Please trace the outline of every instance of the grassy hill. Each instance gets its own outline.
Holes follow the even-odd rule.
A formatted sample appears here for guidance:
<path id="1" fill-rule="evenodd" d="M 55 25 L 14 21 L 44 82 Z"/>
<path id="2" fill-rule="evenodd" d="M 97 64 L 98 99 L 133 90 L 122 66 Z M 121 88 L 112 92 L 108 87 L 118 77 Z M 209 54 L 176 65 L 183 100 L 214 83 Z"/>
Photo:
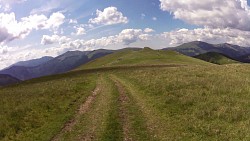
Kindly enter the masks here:
<path id="1" fill-rule="evenodd" d="M 22 83 L 4 88 L 0 88 L 0 120 L 0 140 L 7 141 L 11 140 L 24 141 L 32 141 L 89 140 L 113 141 L 132 140 L 144 141 L 147 140 L 198 140 L 250 140 L 250 107 L 249 103 L 250 99 L 250 66 L 245 64 L 217 65 L 204 65 L 210 63 L 181 55 L 175 52 L 161 51 L 156 51 L 146 48 L 144 50 L 138 51 L 133 51 L 127 50 L 119 52 L 103 57 L 83 66 L 78 70 L 73 71 L 63 74 L 44 77 L 22 82 Z M 177 65 L 173 67 L 156 65 L 153 64 L 185 64 L 185 66 Z M 132 65 L 146 65 L 149 67 L 136 67 Z M 126 66 L 126 68 L 115 69 L 116 66 Z M 86 68 L 99 68 L 97 69 L 84 69 Z M 112 67 L 107 70 L 108 65 Z"/>
<path id="2" fill-rule="evenodd" d="M 180 64 L 185 65 L 190 64 L 188 65 L 195 64 L 199 64 L 208 65 L 209 63 L 190 57 L 181 54 L 174 51 L 153 50 L 149 48 L 144 48 L 144 49 L 137 51 L 128 49 L 120 51 L 92 61 L 78 68 L 77 70 L 92 68 L 108 67 L 121 66 L 125 66 L 154 65 L 159 65 L 176 64 Z"/>
<path id="3" fill-rule="evenodd" d="M 201 54 L 194 57 L 211 63 L 222 65 L 225 64 L 230 64 L 239 63 L 239 62 L 232 59 L 231 58 L 224 55 L 220 53 L 214 52 L 207 52 L 209 53 Z"/>

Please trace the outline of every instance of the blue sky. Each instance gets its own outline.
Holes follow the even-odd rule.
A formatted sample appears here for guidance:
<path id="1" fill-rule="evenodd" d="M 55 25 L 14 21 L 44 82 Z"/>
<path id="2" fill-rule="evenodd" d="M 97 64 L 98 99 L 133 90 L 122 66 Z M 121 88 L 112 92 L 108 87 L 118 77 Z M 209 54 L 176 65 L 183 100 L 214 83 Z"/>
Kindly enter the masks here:
<path id="1" fill-rule="evenodd" d="M 18 61 L 22 61 L 37 58 L 44 56 L 56 56 L 70 50 L 92 50 L 101 48 L 112 49 L 118 49 L 126 47 L 140 47 L 149 46 L 155 49 L 180 45 L 183 43 L 198 40 L 216 44 L 225 42 L 250 47 L 250 42 L 248 39 L 250 36 L 250 12 L 247 0 L 206 0 L 202 1 L 190 0 L 98 0 L 37 0 L 0 0 L 0 69 L 10 65 Z"/>

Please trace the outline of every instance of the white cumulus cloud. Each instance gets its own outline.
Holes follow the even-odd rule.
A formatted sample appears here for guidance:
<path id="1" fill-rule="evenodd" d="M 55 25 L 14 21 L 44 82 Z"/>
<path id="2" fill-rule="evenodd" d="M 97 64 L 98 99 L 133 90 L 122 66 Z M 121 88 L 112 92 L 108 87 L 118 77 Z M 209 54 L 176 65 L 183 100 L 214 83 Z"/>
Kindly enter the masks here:
<path id="1" fill-rule="evenodd" d="M 105 8 L 103 11 L 97 10 L 96 12 L 96 16 L 98 17 L 89 20 L 89 23 L 93 24 L 104 25 L 112 25 L 122 23 L 128 23 L 128 18 L 123 16 L 123 14 L 122 13 L 118 11 L 116 7 L 109 7 Z"/>
<path id="2" fill-rule="evenodd" d="M 167 40 L 170 41 L 170 45 L 177 45 L 188 42 L 195 41 L 202 41 L 212 43 L 227 43 L 239 45 L 244 46 L 250 46 L 250 41 L 248 40 L 246 40 L 250 38 L 250 32 L 236 29 L 226 28 L 223 29 L 219 28 L 212 28 L 207 27 L 203 28 L 199 28 L 191 30 L 185 29 L 181 29 L 174 31 L 169 32 L 165 32 L 161 35 Z"/>
<path id="3" fill-rule="evenodd" d="M 145 29 L 144 30 L 145 33 L 150 33 L 154 32 L 154 30 L 150 28 L 147 28 Z"/>
<path id="4" fill-rule="evenodd" d="M 0 13 L 0 43 L 7 42 L 11 41 L 15 39 L 25 38 L 28 34 L 29 35 L 32 30 L 47 29 L 53 30 L 57 30 L 64 22 L 65 17 L 62 13 L 58 12 L 52 14 L 49 18 L 44 15 L 37 15 L 37 14 L 26 17 L 21 18 L 20 21 L 17 21 L 15 15 L 13 12 L 8 14 L 2 13 Z"/>
<path id="5" fill-rule="evenodd" d="M 141 29 L 124 29 L 117 37 L 118 40 L 126 45 L 128 45 L 139 40 L 148 40 L 148 39 L 150 35 L 146 33 Z"/>
<path id="6" fill-rule="evenodd" d="M 70 41 L 71 41 L 71 39 L 66 37 L 66 36 L 53 35 L 51 36 L 47 35 L 43 35 L 42 39 L 41 40 L 41 44 L 46 45 L 57 43 L 62 44 L 64 44 Z"/>
<path id="7" fill-rule="evenodd" d="M 65 16 L 61 13 L 59 12 L 55 12 L 57 13 L 53 13 L 48 20 L 47 19 L 45 26 L 44 24 L 44 28 L 51 28 L 55 29 L 60 28 L 58 27 L 64 23 Z"/>
<path id="8" fill-rule="evenodd" d="M 82 35 L 86 34 L 86 30 L 82 27 L 78 27 L 77 29 L 76 27 L 76 35 Z"/>
<path id="9" fill-rule="evenodd" d="M 21 3 L 26 1 L 28 0 L 0 0 L 0 9 L 1 9 L 6 12 L 11 10 L 11 8 L 12 10 L 11 5 Z"/>
<path id="10" fill-rule="evenodd" d="M 82 42 L 82 46 L 91 47 L 105 47 L 107 46 L 121 43 L 125 45 L 129 45 L 138 41 L 144 41 L 149 40 L 149 38 L 151 35 L 145 32 L 141 29 L 123 29 L 119 34 L 112 36 L 104 37 L 97 39 L 93 39 Z"/>
<path id="11" fill-rule="evenodd" d="M 161 4 L 161 9 L 165 11 L 168 11 L 173 14 L 175 19 L 180 19 L 188 23 L 197 25 L 201 26 L 205 26 L 213 28 L 231 28 L 250 31 L 250 12 L 249 7 L 247 4 L 247 0 L 160 0 Z"/>
<path id="12" fill-rule="evenodd" d="M 60 37 L 57 35 L 53 35 L 51 36 L 47 35 L 43 35 L 41 42 L 41 44 L 45 45 L 52 44 L 59 42 Z"/>
<path id="13" fill-rule="evenodd" d="M 62 48 L 66 48 L 69 50 L 87 50 L 91 49 L 107 47 L 107 46 L 114 45 L 118 44 L 129 45 L 136 42 L 141 41 L 145 41 L 149 40 L 152 35 L 147 32 L 145 32 L 146 28 L 145 30 L 139 29 L 124 29 L 119 33 L 115 35 L 111 36 L 103 37 L 96 39 L 85 40 L 79 39 L 74 40 L 67 38 L 66 42 L 60 43 Z M 57 35 L 47 36 L 49 35 L 44 35 L 42 39 L 41 44 L 45 44 L 43 45 L 57 43 L 63 38 Z M 65 36 L 62 37 L 66 38 Z"/>

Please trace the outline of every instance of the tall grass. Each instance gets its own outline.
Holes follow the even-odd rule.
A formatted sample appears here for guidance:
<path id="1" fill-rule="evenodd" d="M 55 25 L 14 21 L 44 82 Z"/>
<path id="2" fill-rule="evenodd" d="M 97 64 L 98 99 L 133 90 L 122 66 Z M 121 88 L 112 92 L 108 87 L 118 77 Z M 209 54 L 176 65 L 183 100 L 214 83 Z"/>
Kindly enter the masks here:
<path id="1" fill-rule="evenodd" d="M 163 129 L 170 129 L 167 134 L 168 134 L 170 140 L 244 140 L 250 140 L 250 85 L 250 66 L 246 65 L 229 65 L 227 66 L 195 66 L 172 68 L 157 68 L 138 70 L 128 70 L 114 72 L 126 82 L 128 86 L 130 86 L 144 102 L 147 107 L 160 115 L 157 116 L 162 117 L 162 123 L 157 125 Z M 155 129 L 157 135 L 164 137 L 164 133 L 158 132 Z M 152 114 L 150 118 L 156 118 Z M 161 127 L 165 125 L 167 127 Z"/>
<path id="2" fill-rule="evenodd" d="M 72 76 L 66 74 L 64 75 L 52 76 L 38 79 L 18 85 L 4 88 L 0 88 L 0 108 L 1 106 L 0 115 L 0 140 L 23 140 L 27 141 L 32 140 L 48 140 L 53 137 L 56 133 L 60 131 L 65 122 L 71 117 L 79 105 L 91 92 L 94 89 L 96 76 L 87 74 L 76 74 Z"/>

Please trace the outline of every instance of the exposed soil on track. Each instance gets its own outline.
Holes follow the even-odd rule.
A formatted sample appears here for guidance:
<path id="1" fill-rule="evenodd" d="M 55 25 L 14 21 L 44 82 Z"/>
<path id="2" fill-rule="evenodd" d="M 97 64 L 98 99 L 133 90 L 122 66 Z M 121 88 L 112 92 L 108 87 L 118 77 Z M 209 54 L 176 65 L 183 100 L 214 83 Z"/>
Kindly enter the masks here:
<path id="1" fill-rule="evenodd" d="M 132 141 L 132 139 L 129 135 L 130 127 L 129 125 L 128 112 L 125 106 L 126 103 L 128 103 L 129 99 L 124 88 L 117 80 L 112 80 L 114 81 L 116 86 L 117 86 L 119 93 L 119 103 L 120 101 L 119 113 L 120 119 L 121 117 L 123 131 L 124 141 Z"/>
<path id="2" fill-rule="evenodd" d="M 84 114 L 90 109 L 91 105 L 95 100 L 96 96 L 100 93 L 100 89 L 101 90 L 99 85 L 97 85 L 95 89 L 89 97 L 87 97 L 86 101 L 80 105 L 80 106 L 76 112 L 75 116 L 70 120 L 68 121 L 57 135 L 53 137 L 51 141 L 60 141 L 61 136 L 65 133 L 68 132 L 70 132 L 73 128 L 78 122 L 80 117 Z"/>

